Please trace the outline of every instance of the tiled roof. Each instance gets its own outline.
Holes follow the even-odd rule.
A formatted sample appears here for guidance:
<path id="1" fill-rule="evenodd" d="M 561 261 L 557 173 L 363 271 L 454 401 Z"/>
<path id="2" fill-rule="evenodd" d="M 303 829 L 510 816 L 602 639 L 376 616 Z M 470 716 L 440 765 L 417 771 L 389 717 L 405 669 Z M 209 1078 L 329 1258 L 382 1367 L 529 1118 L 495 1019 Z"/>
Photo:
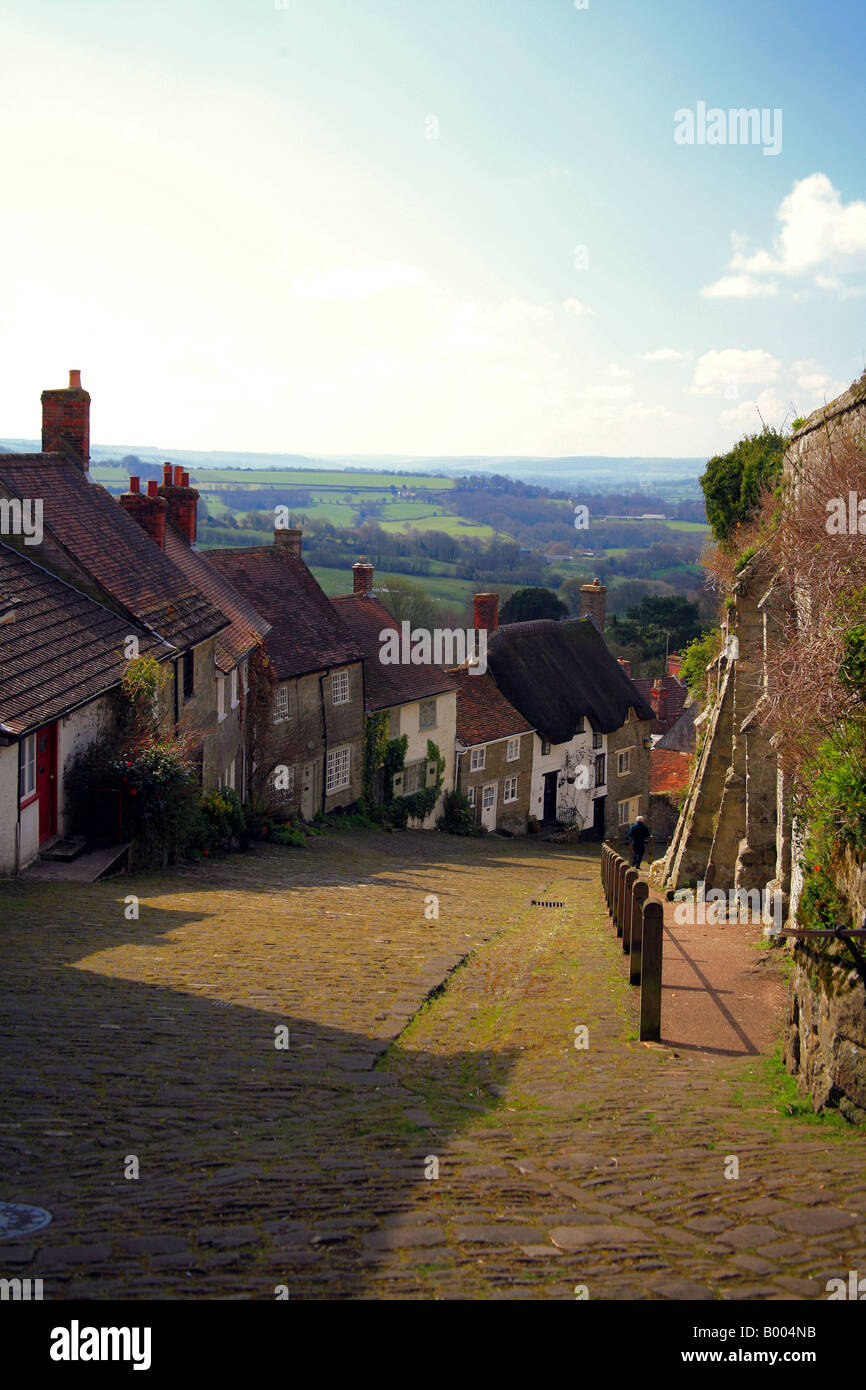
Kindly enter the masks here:
<path id="1" fill-rule="evenodd" d="M 272 626 L 264 644 L 280 680 L 361 660 L 363 653 L 361 646 L 349 631 L 305 564 L 286 549 L 273 547 L 229 548 L 202 552 Z"/>
<path id="2" fill-rule="evenodd" d="M 66 553 L 108 596 L 180 649 L 197 644 L 227 625 L 227 620 L 199 590 L 177 569 L 147 534 L 104 488 L 91 482 L 82 470 L 59 454 L 0 455 L 0 481 L 21 498 L 43 499 L 43 526 Z"/>
<path id="3" fill-rule="evenodd" d="M 166 555 L 230 622 L 230 626 L 217 635 L 215 643 L 215 660 L 220 670 L 227 672 L 239 664 L 272 628 L 234 587 L 227 577 L 203 552 L 192 549 L 186 539 L 171 523 L 166 523 Z"/>
<path id="4" fill-rule="evenodd" d="M 501 739 L 532 731 L 532 726 L 504 696 L 489 672 L 482 675 L 472 675 L 465 667 L 449 672 L 458 684 L 457 709 L 457 737 L 467 747 Z"/>
<path id="5" fill-rule="evenodd" d="M 689 783 L 692 761 L 692 754 L 663 749 L 656 746 L 650 751 L 650 794 L 671 795 L 679 793 Z"/>
<path id="6" fill-rule="evenodd" d="M 10 546 L 0 541 L 0 609 L 13 603 L 14 621 L 0 623 L 0 725 L 19 736 L 54 720 L 119 682 L 125 666 L 124 641 L 129 634 L 138 636 L 141 655 L 165 656 L 172 650 L 146 630 L 115 614 Z"/>
<path id="7" fill-rule="evenodd" d="M 546 619 L 503 625 L 488 638 L 488 665 L 502 691 L 544 738 L 558 744 L 572 739 L 580 717 L 587 717 L 594 731 L 609 733 L 624 725 L 632 707 L 640 720 L 652 719 L 652 709 L 612 655 L 593 621 L 587 617 L 558 621 Z"/>
<path id="8" fill-rule="evenodd" d="M 330 600 L 342 621 L 361 647 L 365 658 L 365 709 L 374 711 L 428 698 L 455 689 L 455 682 L 439 668 L 433 665 L 396 664 L 386 665 L 380 661 L 380 633 L 386 628 L 401 633 L 400 625 L 374 595 L 357 595 L 336 596 Z"/>

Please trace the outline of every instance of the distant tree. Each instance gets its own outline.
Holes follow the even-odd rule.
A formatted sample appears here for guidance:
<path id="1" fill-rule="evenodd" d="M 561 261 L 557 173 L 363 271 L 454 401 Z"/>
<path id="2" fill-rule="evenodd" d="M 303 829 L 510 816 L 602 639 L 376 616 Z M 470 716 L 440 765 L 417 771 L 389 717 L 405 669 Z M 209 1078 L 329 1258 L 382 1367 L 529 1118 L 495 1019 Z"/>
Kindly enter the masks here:
<path id="1" fill-rule="evenodd" d="M 387 592 L 380 595 L 384 605 L 398 622 L 408 621 L 414 626 L 431 629 L 440 624 L 441 615 L 438 604 L 422 589 L 401 578 L 392 576 L 387 581 Z"/>
<path id="2" fill-rule="evenodd" d="M 610 622 L 611 633 L 620 645 L 633 645 L 642 648 L 645 660 L 663 658 L 666 650 L 678 651 L 704 632 L 698 606 L 681 595 L 645 595 L 637 606 L 629 609 L 624 619 L 614 614 Z"/>
<path id="3" fill-rule="evenodd" d="M 539 619 L 548 619 L 559 620 L 569 616 L 569 609 L 549 588 L 532 587 L 518 589 L 503 606 L 500 613 L 500 622 L 504 624 Z"/>
<path id="4" fill-rule="evenodd" d="M 722 642 L 721 630 L 716 627 L 694 640 L 681 650 L 681 660 L 679 678 L 699 700 L 705 700 L 707 693 L 707 667 L 720 653 Z"/>

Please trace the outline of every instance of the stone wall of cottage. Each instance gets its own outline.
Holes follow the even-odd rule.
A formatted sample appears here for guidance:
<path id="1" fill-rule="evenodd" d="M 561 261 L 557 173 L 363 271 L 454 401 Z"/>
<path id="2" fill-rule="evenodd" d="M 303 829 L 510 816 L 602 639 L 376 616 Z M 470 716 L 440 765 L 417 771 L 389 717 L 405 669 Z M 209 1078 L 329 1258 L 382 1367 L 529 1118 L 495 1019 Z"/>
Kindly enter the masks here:
<path id="1" fill-rule="evenodd" d="M 605 803 L 605 839 L 620 840 L 625 832 L 618 824 L 618 802 L 635 798 L 639 799 L 639 812 L 649 821 L 650 749 L 644 746 L 650 739 L 652 721 L 641 721 L 632 717 L 623 726 L 607 735 L 607 795 Z M 621 776 L 618 772 L 618 753 L 630 748 L 629 771 Z"/>
<path id="2" fill-rule="evenodd" d="M 0 876 L 12 876 L 18 871 L 17 852 L 17 835 L 19 795 L 19 743 L 13 743 L 7 746 L 0 746 Z"/>
<path id="3" fill-rule="evenodd" d="M 281 684 L 288 691 L 288 718 L 273 726 L 268 761 L 294 770 L 294 791 L 284 802 L 286 811 L 299 811 L 310 818 L 321 810 L 327 812 L 357 801 L 362 791 L 363 768 L 364 704 L 363 668 L 360 662 L 334 669 L 348 672 L 349 701 L 335 705 L 332 696 L 331 672 L 311 673 Z M 326 752 L 349 747 L 350 765 L 350 785 L 328 794 L 326 790 Z"/>
<path id="4" fill-rule="evenodd" d="M 520 736 L 519 757 L 515 760 L 507 761 L 508 738 L 485 744 L 485 768 L 471 771 L 471 750 L 458 758 L 458 788 L 467 796 L 470 788 L 475 789 L 475 823 L 480 828 L 482 824 L 482 788 L 492 782 L 497 783 L 497 828 L 503 828 L 517 835 L 526 833 L 528 817 L 530 813 L 533 755 L 533 734 L 525 733 Z M 514 802 L 504 802 L 504 785 L 506 778 L 517 777 L 518 800 Z"/>

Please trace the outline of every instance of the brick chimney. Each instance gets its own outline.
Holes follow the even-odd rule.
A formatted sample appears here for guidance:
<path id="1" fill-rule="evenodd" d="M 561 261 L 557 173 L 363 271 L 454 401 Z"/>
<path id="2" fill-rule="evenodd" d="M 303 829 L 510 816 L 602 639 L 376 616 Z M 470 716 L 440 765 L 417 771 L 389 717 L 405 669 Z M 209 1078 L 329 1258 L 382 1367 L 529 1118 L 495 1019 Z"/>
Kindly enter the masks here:
<path id="1" fill-rule="evenodd" d="M 167 502 L 167 518 L 184 536 L 190 545 L 195 544 L 197 532 L 197 504 L 200 494 L 189 485 L 189 474 L 180 466 L 165 462 L 163 466 L 163 481 L 158 490 L 159 495 Z"/>
<path id="2" fill-rule="evenodd" d="M 627 677 L 631 678 L 631 661 L 622 658 L 618 658 L 618 663 L 623 669 Z"/>
<path id="3" fill-rule="evenodd" d="M 90 408 L 91 398 L 88 392 L 82 388 L 80 369 L 70 369 L 68 388 L 48 389 L 42 392 L 42 452 L 62 452 L 74 457 L 75 461 L 84 471 L 88 471 L 90 432 Z"/>
<path id="4" fill-rule="evenodd" d="M 168 503 L 164 498 L 159 496 L 157 481 L 148 481 L 146 494 L 141 492 L 139 476 L 130 476 L 130 490 L 120 496 L 120 505 L 151 537 L 161 550 L 165 550 L 165 531 Z"/>
<path id="5" fill-rule="evenodd" d="M 485 629 L 489 632 L 494 632 L 498 627 L 498 593 L 480 593 L 475 595 L 473 608 L 474 618 L 474 626 L 476 630 Z"/>
<path id="6" fill-rule="evenodd" d="M 353 594 L 370 594 L 372 590 L 374 567 L 365 557 L 361 557 L 352 567 L 353 577 Z"/>
<path id="7" fill-rule="evenodd" d="M 277 549 L 287 551 L 298 559 L 302 559 L 302 530 L 298 528 L 276 528 L 274 532 L 274 544 Z"/>
<path id="8" fill-rule="evenodd" d="M 668 691 L 664 686 L 661 678 L 655 678 L 650 694 L 650 699 L 656 718 L 660 724 L 664 723 L 667 713 Z"/>
<path id="9" fill-rule="evenodd" d="M 595 578 L 591 584 L 582 585 L 580 589 L 579 616 L 592 618 L 603 636 L 604 631 L 606 598 L 606 587 L 602 585 L 599 579 Z"/>
<path id="10" fill-rule="evenodd" d="M 676 653 L 668 654 L 667 665 L 667 674 L 672 677 L 679 678 L 681 659 L 680 654 Z"/>

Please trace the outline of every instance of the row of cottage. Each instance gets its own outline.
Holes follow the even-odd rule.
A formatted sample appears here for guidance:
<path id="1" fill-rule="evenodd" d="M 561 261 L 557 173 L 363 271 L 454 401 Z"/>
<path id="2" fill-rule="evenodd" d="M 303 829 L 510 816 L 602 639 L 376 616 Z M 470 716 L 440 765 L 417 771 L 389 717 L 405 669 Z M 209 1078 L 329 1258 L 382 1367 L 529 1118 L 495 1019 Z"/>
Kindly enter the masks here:
<path id="1" fill-rule="evenodd" d="M 366 730 L 371 716 L 387 717 L 388 737 L 407 736 L 405 762 L 392 791 L 407 796 L 438 781 L 439 764 L 429 756 L 431 741 L 444 763 L 440 799 L 422 826 L 435 826 L 446 790 L 460 788 L 474 808 L 476 823 L 487 830 L 523 833 L 532 821 L 561 823 L 609 837 L 648 810 L 650 747 L 659 709 L 609 652 L 603 639 L 605 589 L 597 582 L 584 586 L 578 619 L 499 625 L 496 594 L 476 595 L 473 622 L 486 633 L 487 659 L 456 666 L 382 662 L 383 636 L 399 627 L 375 593 L 373 566 L 362 558 L 352 568 L 352 593 L 329 599 L 303 561 L 300 530 L 275 530 L 273 545 L 203 551 L 196 546 L 197 494 L 183 469 L 166 463 L 161 484 L 134 478 L 118 500 L 89 477 L 90 398 L 74 371 L 68 387 L 42 394 L 42 452 L 0 455 L 0 874 L 19 872 L 70 830 L 64 778 L 75 755 L 109 731 L 115 691 L 131 651 L 155 658 L 170 675 L 161 697 L 163 726 L 196 731 L 203 787 L 226 786 L 288 815 L 312 816 L 352 805 L 362 796 Z M 264 712 L 253 696 L 268 691 Z"/>

